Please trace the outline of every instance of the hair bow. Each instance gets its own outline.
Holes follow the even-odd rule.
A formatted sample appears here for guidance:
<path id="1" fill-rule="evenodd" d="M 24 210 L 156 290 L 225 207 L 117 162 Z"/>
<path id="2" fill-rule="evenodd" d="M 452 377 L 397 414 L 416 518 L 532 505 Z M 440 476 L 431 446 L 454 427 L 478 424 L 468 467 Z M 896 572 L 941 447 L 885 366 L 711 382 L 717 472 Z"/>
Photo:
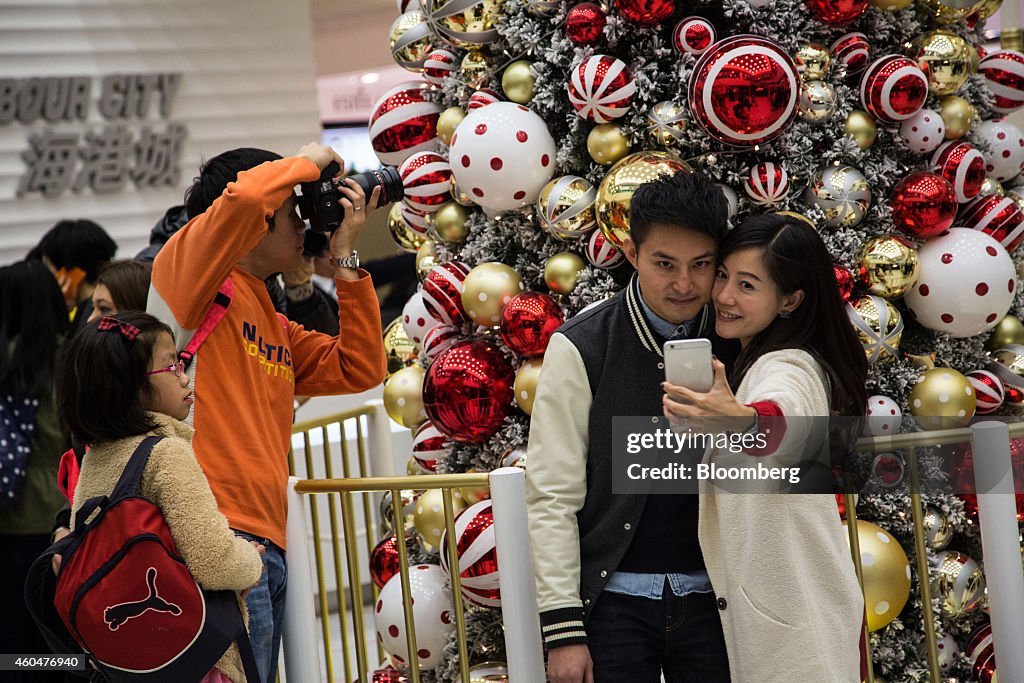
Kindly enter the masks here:
<path id="1" fill-rule="evenodd" d="M 113 317 L 107 316 L 100 319 L 97 329 L 100 331 L 110 331 L 115 330 L 128 339 L 134 341 L 140 333 L 139 328 Z"/>

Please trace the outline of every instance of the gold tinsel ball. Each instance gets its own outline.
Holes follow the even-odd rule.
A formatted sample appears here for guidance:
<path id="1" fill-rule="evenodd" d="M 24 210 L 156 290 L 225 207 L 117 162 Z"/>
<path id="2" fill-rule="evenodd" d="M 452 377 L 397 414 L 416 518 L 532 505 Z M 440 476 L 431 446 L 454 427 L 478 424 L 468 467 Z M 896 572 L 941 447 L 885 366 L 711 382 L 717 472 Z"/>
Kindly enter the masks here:
<path id="1" fill-rule="evenodd" d="M 468 213 L 465 207 L 453 200 L 446 202 L 434 213 L 428 216 L 429 231 L 432 238 L 451 244 L 462 244 L 469 235 L 468 220 Z"/>
<path id="2" fill-rule="evenodd" d="M 685 106 L 669 101 L 663 101 L 652 106 L 647 114 L 647 137 L 655 146 L 666 147 L 678 145 L 682 139 L 688 123 Z"/>
<path id="3" fill-rule="evenodd" d="M 413 515 L 415 508 L 415 503 L 420 493 L 414 490 L 399 490 L 399 504 L 404 523 L 403 528 L 407 536 L 414 531 Z M 394 513 L 392 503 L 392 491 L 385 491 L 379 503 L 381 537 L 387 537 L 395 534 Z"/>
<path id="4" fill-rule="evenodd" d="M 425 370 L 418 365 L 413 365 L 397 371 L 391 375 L 384 387 L 383 398 L 386 411 L 390 418 L 402 426 L 412 429 L 419 427 L 427 419 L 422 398 L 422 389 L 425 376 Z"/>
<path id="5" fill-rule="evenodd" d="M 946 128 L 945 137 L 948 140 L 958 139 L 966 135 L 970 129 L 972 122 L 978 117 L 975 109 L 967 100 L 955 95 L 946 95 L 940 99 L 939 113 Z"/>
<path id="6" fill-rule="evenodd" d="M 466 53 L 462 60 L 460 68 L 463 81 L 472 89 L 477 90 L 481 88 L 487 81 L 490 75 L 491 65 L 491 59 L 480 50 L 471 50 Z"/>
<path id="7" fill-rule="evenodd" d="M 385 378 L 385 382 L 395 373 L 413 364 L 418 355 L 418 349 L 408 337 L 403 325 L 402 317 L 400 316 L 386 326 L 383 335 L 383 341 L 387 364 L 387 374 Z"/>
<path id="8" fill-rule="evenodd" d="M 502 311 L 511 299 L 524 291 L 524 286 L 517 271 L 504 263 L 488 262 L 476 266 L 470 270 L 465 279 L 461 298 L 463 306 L 473 323 L 478 325 L 495 326 L 500 324 Z"/>
<path id="9" fill-rule="evenodd" d="M 587 139 L 587 145 L 588 151 L 593 160 L 603 165 L 610 166 L 624 157 L 629 151 L 629 138 L 618 124 L 612 123 L 597 124 L 589 133 Z"/>
<path id="10" fill-rule="evenodd" d="M 860 149 L 867 149 L 874 143 L 877 132 L 877 127 L 874 118 L 869 114 L 861 110 L 853 110 L 848 114 L 844 124 L 844 134 L 852 137 Z"/>
<path id="11" fill-rule="evenodd" d="M 1019 319 L 1012 315 L 1006 315 L 999 321 L 991 331 L 991 335 L 986 343 L 986 348 L 990 350 L 995 350 L 1012 344 L 1017 345 L 1024 345 L 1024 323 Z"/>
<path id="12" fill-rule="evenodd" d="M 821 81 L 806 81 L 801 86 L 797 107 L 799 116 L 802 120 L 817 124 L 827 122 L 835 114 L 837 103 L 837 96 L 833 87 L 828 83 Z"/>
<path id="13" fill-rule="evenodd" d="M 437 123 L 437 128 L 438 136 L 444 144 L 450 145 L 451 139 L 457 127 L 466 116 L 466 112 L 461 107 L 453 106 L 443 111 L 439 116 Z"/>
<path id="14" fill-rule="evenodd" d="M 484 662 L 484 663 L 473 665 L 470 669 L 470 683 L 508 683 L 509 679 L 507 665 L 503 662 Z"/>
<path id="15" fill-rule="evenodd" d="M 417 276 L 420 282 L 423 282 L 434 267 L 438 264 L 436 252 L 436 246 L 433 241 L 428 240 L 420 246 L 417 252 L 415 263 Z"/>
<path id="16" fill-rule="evenodd" d="M 675 154 L 658 151 L 642 151 L 627 156 L 614 165 L 607 173 L 599 186 L 596 207 L 599 226 L 607 239 L 620 249 L 629 233 L 629 208 L 632 196 L 640 185 L 663 175 L 670 175 L 681 171 L 692 172 L 691 167 Z"/>
<path id="17" fill-rule="evenodd" d="M 423 13 L 418 10 L 411 10 L 397 17 L 390 28 L 389 45 L 394 60 L 405 69 L 415 72 L 422 72 L 425 60 L 432 50 L 431 40 L 433 36 Z"/>
<path id="18" fill-rule="evenodd" d="M 545 282 L 550 290 L 559 294 L 569 294 L 575 289 L 579 273 L 585 266 L 584 262 L 577 254 L 570 252 L 562 252 L 552 255 L 545 264 L 543 274 Z"/>
<path id="19" fill-rule="evenodd" d="M 869 364 L 880 360 L 893 360 L 899 358 L 898 350 L 904 327 L 901 314 L 889 301 L 879 296 L 869 295 L 850 300 L 847 312 L 858 338 L 865 350 Z"/>
<path id="20" fill-rule="evenodd" d="M 872 632 L 885 626 L 898 616 L 908 600 L 911 586 L 911 572 L 907 556 L 897 539 L 884 529 L 871 523 L 857 519 L 858 542 L 863 573 L 864 593 L 868 627 Z M 844 536 L 849 544 L 848 522 L 843 520 Z"/>
<path id="21" fill-rule="evenodd" d="M 984 575 L 977 562 L 964 553 L 953 550 L 943 550 L 936 554 L 931 574 L 932 595 L 940 599 L 942 610 L 946 615 L 954 619 L 968 616 L 976 612 L 984 604 L 986 583 Z"/>
<path id="22" fill-rule="evenodd" d="M 537 384 L 543 362 L 543 357 L 536 357 L 528 360 L 520 367 L 516 374 L 514 386 L 515 399 L 518 406 L 528 415 L 532 415 L 533 406 L 536 392 Z"/>
<path id="23" fill-rule="evenodd" d="M 906 8 L 913 4 L 913 0 L 869 0 L 869 3 L 876 8 L 883 11 L 898 11 Z"/>
<path id="24" fill-rule="evenodd" d="M 957 23 L 962 21 L 973 12 L 979 3 L 977 2 L 966 2 L 963 0 L 918 0 L 918 4 L 926 10 L 938 23 L 947 24 Z"/>
<path id="25" fill-rule="evenodd" d="M 414 527 L 422 545 L 427 552 L 434 552 L 440 548 L 442 535 L 446 527 L 445 523 L 443 497 L 441 489 L 428 489 L 421 494 L 416 501 L 413 516 Z M 452 492 L 452 512 L 454 518 L 467 507 L 459 491 L 455 488 Z"/>
<path id="26" fill-rule="evenodd" d="M 988 175 L 985 179 L 977 196 L 982 197 L 989 195 L 1006 196 L 1006 192 L 999 180 Z M 1017 205 L 1022 206 L 1022 210 L 1024 210 L 1024 205 L 1019 204 Z"/>
<path id="27" fill-rule="evenodd" d="M 914 246 L 906 238 L 896 235 L 882 235 L 870 239 L 863 244 L 857 254 L 858 276 L 862 284 L 866 286 L 869 293 L 889 299 L 901 297 L 915 284 L 919 276 L 920 264 L 918 253 Z"/>
<path id="28" fill-rule="evenodd" d="M 827 76 L 831 63 L 831 59 L 827 46 L 821 43 L 813 41 L 801 45 L 793 56 L 800 78 L 805 81 L 821 81 Z"/>
<path id="29" fill-rule="evenodd" d="M 501 82 L 502 88 L 508 100 L 522 104 L 528 104 L 534 96 L 535 80 L 531 63 L 525 60 L 519 60 L 509 64 L 503 72 Z"/>
<path id="30" fill-rule="evenodd" d="M 927 430 L 944 429 L 952 429 L 965 426 L 975 414 L 976 406 L 976 395 L 973 387 L 964 375 L 950 368 L 938 367 L 923 373 L 911 390 L 908 399 L 911 413 L 922 428 Z"/>
<path id="31" fill-rule="evenodd" d="M 389 232 L 396 246 L 403 251 L 414 254 L 428 238 L 422 233 L 413 228 L 405 219 L 402 214 L 402 203 L 396 202 L 389 211 L 388 218 L 388 226 Z"/>
<path id="32" fill-rule="evenodd" d="M 973 46 L 958 35 L 947 30 L 939 29 L 927 33 L 917 38 L 913 44 L 915 58 L 919 67 L 926 74 L 929 84 L 929 92 L 940 96 L 953 94 L 963 86 L 971 72 L 972 56 L 977 54 Z"/>
<path id="33" fill-rule="evenodd" d="M 925 510 L 923 522 L 926 545 L 933 550 L 941 550 L 947 547 L 955 534 L 955 530 L 948 518 L 942 511 L 933 506 L 928 506 Z"/>
<path id="34" fill-rule="evenodd" d="M 581 238 L 596 227 L 596 218 L 594 206 L 597 194 L 594 186 L 585 178 L 569 175 L 553 179 L 541 190 L 536 205 L 538 220 L 544 230 L 557 239 L 568 241 Z"/>

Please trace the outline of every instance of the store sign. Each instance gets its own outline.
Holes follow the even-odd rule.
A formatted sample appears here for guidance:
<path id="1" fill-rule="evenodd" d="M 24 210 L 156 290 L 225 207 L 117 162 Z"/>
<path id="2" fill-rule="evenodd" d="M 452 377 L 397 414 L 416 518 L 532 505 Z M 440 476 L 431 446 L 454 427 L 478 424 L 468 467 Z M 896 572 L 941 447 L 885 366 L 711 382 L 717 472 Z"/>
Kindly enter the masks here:
<path id="1" fill-rule="evenodd" d="M 112 74 L 96 79 L 86 76 L 12 78 L 0 78 L 0 127 L 12 125 L 34 126 L 27 138 L 27 148 L 21 155 L 26 167 L 17 187 L 17 197 L 37 193 L 53 199 L 69 189 L 77 193 L 88 187 L 94 194 L 118 193 L 131 184 L 140 189 L 177 186 L 182 148 L 187 134 L 185 124 L 167 121 L 182 79 L 179 73 L 153 73 L 149 74 Z M 87 123 L 92 106 L 106 123 Z M 162 126 L 149 123 L 154 118 L 163 119 Z M 55 124 L 51 127 L 38 128 L 39 124 Z M 98 88 L 97 97 L 93 97 L 93 86 Z"/>

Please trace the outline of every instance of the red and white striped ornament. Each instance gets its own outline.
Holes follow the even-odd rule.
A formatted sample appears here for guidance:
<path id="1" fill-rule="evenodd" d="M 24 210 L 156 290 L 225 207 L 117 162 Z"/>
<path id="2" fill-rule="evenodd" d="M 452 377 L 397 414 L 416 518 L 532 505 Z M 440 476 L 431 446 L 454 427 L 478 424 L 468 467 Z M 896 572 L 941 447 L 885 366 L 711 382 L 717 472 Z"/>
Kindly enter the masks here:
<path id="1" fill-rule="evenodd" d="M 896 123 L 911 117 L 921 109 L 928 95 L 928 81 L 916 62 L 902 55 L 890 54 L 875 60 L 866 70 L 861 80 L 860 89 L 860 97 L 863 108 L 879 120 L 886 123 Z"/>
<path id="2" fill-rule="evenodd" d="M 994 649 L 994 642 L 991 624 L 986 624 L 971 635 L 964 650 L 968 664 L 973 674 L 973 679 L 981 683 L 996 683 L 998 679 Z"/>
<path id="3" fill-rule="evenodd" d="M 596 267 L 606 270 L 618 267 L 625 259 L 624 255 L 611 241 L 607 240 L 601 230 L 594 230 L 587 239 L 585 253 L 589 262 Z"/>
<path id="4" fill-rule="evenodd" d="M 503 101 L 502 95 L 491 89 L 486 88 L 475 91 L 470 97 L 467 103 L 467 112 L 498 102 Z"/>
<path id="5" fill-rule="evenodd" d="M 996 195 L 988 195 L 977 200 L 968 205 L 961 214 L 958 223 L 962 226 L 982 231 L 990 235 L 1002 244 L 1008 252 L 1012 252 L 1019 245 L 1024 234 L 1024 215 L 1018 205 L 1009 198 Z"/>
<path id="6" fill-rule="evenodd" d="M 430 213 L 435 211 L 444 203 L 451 200 L 451 169 L 447 160 L 442 156 L 434 152 L 420 152 L 411 156 L 400 166 L 399 171 L 404 188 L 404 202 L 414 209 Z"/>
<path id="7" fill-rule="evenodd" d="M 426 212 L 415 209 L 404 203 L 400 207 L 399 212 L 404 222 L 414 231 L 419 234 L 424 235 L 428 233 L 429 224 Z"/>
<path id="8" fill-rule="evenodd" d="M 437 121 L 441 111 L 441 106 L 425 99 L 425 92 L 429 85 L 422 82 L 405 82 L 390 89 L 375 103 L 369 123 L 369 133 L 372 147 L 382 163 L 397 166 L 414 153 L 421 151 L 435 151 L 438 145 Z"/>
<path id="9" fill-rule="evenodd" d="M 989 371 L 981 369 L 977 369 L 967 373 L 966 377 L 975 390 L 976 400 L 976 414 L 990 414 L 999 409 L 1005 399 L 1005 390 L 1002 382 L 996 375 Z"/>
<path id="10" fill-rule="evenodd" d="M 952 141 L 941 145 L 932 156 L 931 163 L 935 168 L 935 172 L 944 177 L 952 184 L 956 193 L 958 202 L 965 203 L 976 197 L 979 193 L 986 177 L 986 165 L 983 155 L 970 144 L 966 142 Z"/>
<path id="11" fill-rule="evenodd" d="M 424 355 L 431 361 L 446 350 L 450 348 L 463 338 L 461 330 L 456 326 L 441 324 L 429 330 L 423 340 L 422 347 Z"/>
<path id="12" fill-rule="evenodd" d="M 845 67 L 846 75 L 856 75 L 867 67 L 869 60 L 869 44 L 864 33 L 852 32 L 844 35 L 833 42 L 829 49 L 830 55 L 836 63 Z"/>
<path id="13" fill-rule="evenodd" d="M 432 51 L 427 57 L 424 63 L 423 76 L 430 83 L 438 86 L 442 85 L 443 81 L 458 65 L 458 57 L 451 51 L 443 48 L 439 48 Z"/>
<path id="14" fill-rule="evenodd" d="M 632 74 L 625 62 L 609 55 L 595 55 L 580 63 L 572 72 L 568 88 L 570 102 L 579 116 L 597 123 L 607 123 L 624 115 L 629 109 L 636 87 Z"/>
<path id="15" fill-rule="evenodd" d="M 673 46 L 677 53 L 698 56 L 707 51 L 716 40 L 716 32 L 713 25 L 706 19 L 696 16 L 689 16 L 678 22 L 673 31 Z"/>
<path id="16" fill-rule="evenodd" d="M 994 96 L 995 100 L 993 109 L 1004 116 L 1024 107 L 1024 54 L 1010 50 L 1001 50 L 984 57 L 980 62 L 978 71 L 985 78 L 987 86 Z"/>
<path id="17" fill-rule="evenodd" d="M 428 312 L 438 321 L 444 324 L 459 326 L 468 318 L 461 302 L 465 278 L 471 270 L 466 264 L 456 261 L 452 261 L 434 267 L 426 277 L 423 284 L 423 301 Z"/>
<path id="18" fill-rule="evenodd" d="M 485 607 L 499 607 L 501 603 L 493 512 L 491 499 L 486 499 L 478 502 L 465 509 L 455 520 L 454 527 L 458 559 L 458 572 L 463 597 L 475 605 Z M 447 552 L 441 552 L 441 567 L 450 582 L 451 572 Z M 446 548 L 446 530 L 442 535 L 441 547 Z"/>
<path id="19" fill-rule="evenodd" d="M 417 428 L 414 435 L 412 449 L 413 458 L 422 467 L 430 472 L 436 472 L 438 460 L 448 455 L 451 451 L 451 444 L 447 437 L 441 432 L 437 428 L 429 419 Z"/>
<path id="20" fill-rule="evenodd" d="M 760 207 L 769 207 L 777 205 L 786 198 L 790 190 L 790 183 L 788 174 L 782 165 L 772 162 L 761 162 L 751 168 L 744 183 L 744 188 L 752 203 Z"/>

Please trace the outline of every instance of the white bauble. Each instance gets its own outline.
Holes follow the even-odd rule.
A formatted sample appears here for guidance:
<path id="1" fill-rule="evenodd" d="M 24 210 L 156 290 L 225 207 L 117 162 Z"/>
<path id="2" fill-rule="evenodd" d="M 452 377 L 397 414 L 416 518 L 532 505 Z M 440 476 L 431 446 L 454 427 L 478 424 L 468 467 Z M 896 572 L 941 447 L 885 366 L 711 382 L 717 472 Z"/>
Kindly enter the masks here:
<path id="1" fill-rule="evenodd" d="M 420 564 L 409 567 L 409 580 L 420 670 L 432 669 L 439 664 L 449 633 L 455 629 L 451 594 L 446 586 L 444 573 L 439 565 Z M 402 599 L 401 576 L 396 573 L 382 588 L 375 606 L 374 619 L 376 630 L 385 648 L 399 664 L 408 665 L 410 659 L 406 638 L 406 630 Z"/>
<path id="2" fill-rule="evenodd" d="M 918 154 L 926 154 L 935 150 L 944 140 L 945 126 L 940 115 L 932 109 L 921 109 L 915 114 L 901 123 L 900 130 L 900 135 L 910 150 Z"/>
<path id="3" fill-rule="evenodd" d="M 981 124 L 978 130 L 978 137 L 986 141 L 990 147 L 989 151 L 983 153 L 986 163 L 986 172 L 988 176 L 995 178 L 1002 183 L 1019 175 L 1024 168 L 1024 135 L 1018 127 L 1004 120 L 998 121 L 987 121 Z"/>
<path id="4" fill-rule="evenodd" d="M 428 332 L 434 327 L 441 324 L 427 309 L 424 301 L 422 289 L 418 291 L 409 298 L 403 309 L 402 318 L 403 327 L 409 339 L 417 348 L 421 348 Z"/>
<path id="5" fill-rule="evenodd" d="M 902 419 L 902 411 L 898 403 L 893 399 L 884 395 L 873 395 L 868 398 L 866 408 L 866 419 L 863 428 L 863 436 L 878 436 L 893 435 L 899 432 Z"/>

